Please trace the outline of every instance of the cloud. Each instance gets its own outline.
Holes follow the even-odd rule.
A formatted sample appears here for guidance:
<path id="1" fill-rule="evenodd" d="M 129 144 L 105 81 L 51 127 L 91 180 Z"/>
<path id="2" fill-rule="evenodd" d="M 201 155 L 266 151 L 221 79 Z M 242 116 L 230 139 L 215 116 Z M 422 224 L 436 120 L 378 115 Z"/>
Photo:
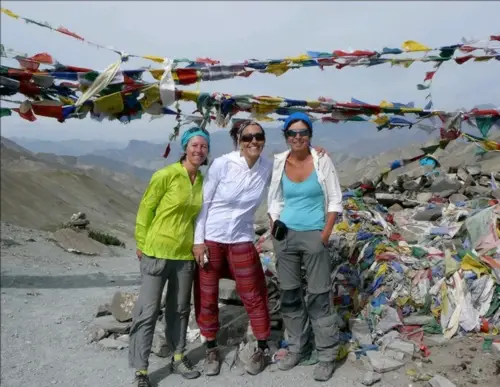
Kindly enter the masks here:
<path id="1" fill-rule="evenodd" d="M 462 37 L 485 38 L 497 33 L 500 2 L 311 2 L 94 2 L 32 2 L 4 1 L 2 6 L 29 18 L 48 22 L 55 26 L 62 25 L 89 40 L 121 49 L 129 53 L 177 57 L 210 57 L 226 62 L 255 58 L 279 58 L 301 54 L 308 50 L 332 51 L 336 49 L 380 49 L 384 47 L 400 47 L 403 41 L 410 39 L 435 47 L 458 43 Z M 328 68 L 323 71 L 314 68 L 288 72 L 280 77 L 258 73 L 249 78 L 204 83 L 199 86 L 202 91 L 281 96 L 300 99 L 315 99 L 324 95 L 343 102 L 353 97 L 372 103 L 388 100 L 403 102 L 414 101 L 420 106 L 425 105 L 425 92 L 417 91 L 416 84 L 421 82 L 425 73 L 432 68 L 432 64 L 416 63 L 407 69 L 383 65 L 370 68 Z M 64 123 L 42 118 L 35 123 L 23 122 L 17 116 L 2 119 L 2 132 L 7 135 L 47 138 L 157 139 L 166 138 L 174 124 L 171 117 L 150 122 L 146 119 L 124 125 L 113 122 L 96 123 L 89 119 Z M 90 46 L 60 34 L 2 16 L 1 24 L 2 42 L 6 47 L 29 53 L 48 52 L 64 64 L 102 69 L 116 60 L 116 54 Z M 433 87 L 435 108 L 452 109 L 486 103 L 500 104 L 500 96 L 492 85 L 500 83 L 499 61 L 484 63 L 467 63 L 461 66 L 446 62 L 436 76 Z M 135 68 L 151 64 L 144 60 L 131 60 L 125 68 Z M 186 111 L 194 110 L 194 105 L 186 105 Z"/>

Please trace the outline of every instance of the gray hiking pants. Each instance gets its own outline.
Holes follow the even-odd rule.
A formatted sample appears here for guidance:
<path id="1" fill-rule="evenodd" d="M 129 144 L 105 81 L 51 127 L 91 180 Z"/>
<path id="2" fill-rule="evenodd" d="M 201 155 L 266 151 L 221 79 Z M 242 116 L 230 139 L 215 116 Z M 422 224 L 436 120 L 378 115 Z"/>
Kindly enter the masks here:
<path id="1" fill-rule="evenodd" d="M 186 336 L 189 318 L 192 287 L 195 269 L 195 260 L 180 260 L 158 259 L 143 255 L 140 264 L 142 278 L 139 296 L 133 312 L 133 319 L 130 332 L 129 353 L 129 366 L 138 370 L 148 370 L 149 356 L 151 351 L 155 327 L 159 314 L 163 290 L 168 279 L 166 302 L 166 324 L 165 335 L 168 347 L 172 352 L 180 354 L 184 353 L 186 345 Z"/>
<path id="2" fill-rule="evenodd" d="M 280 242 L 273 239 L 273 243 L 276 255 L 277 271 L 281 294 L 280 300 L 282 317 L 289 336 L 288 344 L 291 353 L 304 354 L 310 350 L 311 328 L 314 334 L 315 344 L 320 361 L 335 361 L 338 350 L 339 332 L 336 320 L 336 314 L 333 308 L 331 272 L 331 262 L 327 248 L 323 244 L 320 231 L 298 231 L 288 230 L 286 238 Z M 302 287 L 301 266 L 305 267 L 307 279 L 307 301 L 305 301 Z"/>

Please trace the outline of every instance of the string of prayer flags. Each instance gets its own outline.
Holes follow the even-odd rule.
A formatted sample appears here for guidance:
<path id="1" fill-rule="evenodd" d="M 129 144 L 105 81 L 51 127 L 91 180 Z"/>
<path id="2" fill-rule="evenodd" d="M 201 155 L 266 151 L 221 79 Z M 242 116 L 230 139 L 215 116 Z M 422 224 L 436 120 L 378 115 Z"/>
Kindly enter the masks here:
<path id="1" fill-rule="evenodd" d="M 316 67 L 322 69 L 334 66 L 337 70 L 346 67 L 368 67 L 388 63 L 392 66 L 399 66 L 408 67 L 417 62 L 433 62 L 435 71 L 428 71 L 425 76 L 424 83 L 416 85 L 421 90 L 428 90 L 431 86 L 432 78 L 443 62 L 453 60 L 460 65 L 472 59 L 476 62 L 484 62 L 493 59 L 500 60 L 500 44 L 492 46 L 492 42 L 498 42 L 497 35 L 491 35 L 486 40 L 470 42 L 464 40 L 462 43 L 433 48 L 412 40 L 403 41 L 401 49 L 385 47 L 381 50 L 356 50 L 348 51 L 336 49 L 328 52 L 309 51 L 305 54 L 278 59 L 264 60 L 250 59 L 235 63 L 223 64 L 220 60 L 200 57 L 195 59 L 183 58 L 172 59 L 172 74 L 176 85 L 189 85 L 204 81 L 213 81 L 229 79 L 236 77 L 248 77 L 255 73 L 273 74 L 278 77 L 293 69 Z M 145 59 L 159 64 L 163 63 L 165 55 L 148 55 L 126 54 L 124 50 L 118 50 L 113 47 L 93 42 L 74 32 L 65 27 L 54 27 L 46 22 L 36 21 L 17 14 L 5 8 L 1 8 L 2 13 L 12 18 L 60 33 L 99 48 L 108 50 L 117 53 L 124 62 L 132 57 Z M 163 69 L 154 69 L 149 71 L 155 79 L 160 80 L 163 74 Z M 422 57 L 400 57 L 407 54 L 424 53 Z M 470 53 L 481 49 L 485 54 L 476 56 Z M 458 57 L 454 56 L 457 51 L 468 55 Z M 430 106 L 432 106 L 432 99 L 429 93 L 428 97 Z M 184 63 L 185 67 L 178 67 Z M 435 55 L 429 54 L 436 51 Z"/>

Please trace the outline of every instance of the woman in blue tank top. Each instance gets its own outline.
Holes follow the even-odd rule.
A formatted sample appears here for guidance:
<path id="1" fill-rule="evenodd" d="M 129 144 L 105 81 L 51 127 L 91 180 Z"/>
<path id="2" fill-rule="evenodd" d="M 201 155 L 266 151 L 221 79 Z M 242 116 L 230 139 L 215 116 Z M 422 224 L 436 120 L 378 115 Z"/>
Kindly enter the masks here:
<path id="1" fill-rule="evenodd" d="M 331 261 L 326 247 L 338 214 L 342 212 L 342 193 L 334 166 L 327 154 L 320 158 L 310 145 L 313 129 L 311 120 L 305 113 L 294 113 L 287 118 L 284 127 L 285 137 L 290 150 L 275 156 L 268 201 L 274 247 L 276 255 L 278 277 L 281 290 L 281 312 L 289 337 L 289 354 L 277 364 L 281 370 L 290 370 L 311 353 L 311 330 L 313 331 L 319 362 L 313 372 L 314 379 L 318 381 L 326 381 L 330 379 L 335 369 L 335 360 L 337 355 L 339 334 L 332 302 Z M 307 279 L 307 304 L 302 297 L 301 267 L 305 267 Z"/>

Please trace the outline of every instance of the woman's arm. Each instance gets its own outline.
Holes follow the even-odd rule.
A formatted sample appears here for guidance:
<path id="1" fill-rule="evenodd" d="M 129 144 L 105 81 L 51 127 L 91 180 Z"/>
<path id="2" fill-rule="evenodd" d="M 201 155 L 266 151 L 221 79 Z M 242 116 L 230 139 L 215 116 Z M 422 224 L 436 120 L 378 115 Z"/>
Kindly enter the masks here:
<path id="1" fill-rule="evenodd" d="M 337 218 L 338 214 L 343 212 L 342 195 L 341 188 L 336 171 L 333 163 L 329 157 L 325 155 L 322 161 L 323 166 L 322 168 L 322 172 L 326 180 L 327 198 L 327 217 L 325 227 L 322 233 L 323 241 L 327 242 L 331 234 Z"/>
<path id="2" fill-rule="evenodd" d="M 136 219 L 135 237 L 138 250 L 142 253 L 144 246 L 148 230 L 154 218 L 158 205 L 165 194 L 168 186 L 170 176 L 168 170 L 159 170 L 152 175 L 150 182 L 141 200 Z"/>
<path id="3" fill-rule="evenodd" d="M 282 207 L 283 209 L 283 200 L 282 193 L 280 188 L 282 171 L 277 166 L 278 161 L 275 159 L 274 161 L 269 190 L 268 195 L 268 216 L 270 220 L 270 226 L 272 229 L 272 225 L 277 218 L 278 220 Z"/>
<path id="4" fill-rule="evenodd" d="M 203 202 L 202 207 L 196 221 L 194 243 L 197 244 L 203 244 L 205 239 L 205 226 L 209 208 L 211 204 L 222 175 L 223 160 L 220 158 L 214 160 L 208 171 L 203 184 Z"/>

